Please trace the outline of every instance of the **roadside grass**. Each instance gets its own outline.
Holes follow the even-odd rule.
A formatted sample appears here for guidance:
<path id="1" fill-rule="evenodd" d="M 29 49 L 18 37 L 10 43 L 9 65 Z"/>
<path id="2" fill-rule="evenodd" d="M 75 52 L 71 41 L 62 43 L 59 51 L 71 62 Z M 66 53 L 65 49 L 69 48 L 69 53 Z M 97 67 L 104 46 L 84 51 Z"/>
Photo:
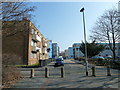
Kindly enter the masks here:
<path id="1" fill-rule="evenodd" d="M 29 68 L 38 67 L 40 66 L 40 63 L 39 62 L 31 65 L 14 65 L 17 67 Z"/>

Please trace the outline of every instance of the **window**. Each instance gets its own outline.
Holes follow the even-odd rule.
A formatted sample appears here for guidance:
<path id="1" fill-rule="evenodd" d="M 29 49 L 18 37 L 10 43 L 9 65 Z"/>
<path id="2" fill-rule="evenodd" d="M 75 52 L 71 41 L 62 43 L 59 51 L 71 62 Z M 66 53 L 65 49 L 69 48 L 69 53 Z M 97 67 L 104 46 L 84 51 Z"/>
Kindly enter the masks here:
<path id="1" fill-rule="evenodd" d="M 36 46 L 40 48 L 41 47 L 40 42 L 36 43 L 37 45 Z"/>
<path id="2" fill-rule="evenodd" d="M 34 33 L 37 34 L 37 32 Z"/>
<path id="3" fill-rule="evenodd" d="M 37 32 L 37 36 L 39 33 L 40 32 Z"/>
<path id="4" fill-rule="evenodd" d="M 36 54 L 31 52 L 30 54 L 30 58 L 36 58 Z"/>
<path id="5" fill-rule="evenodd" d="M 36 54 L 34 54 L 34 58 L 36 58 Z"/>
<path id="6" fill-rule="evenodd" d="M 37 43 L 35 41 L 34 45 L 35 47 Z"/>
<path id="7" fill-rule="evenodd" d="M 31 41 L 31 46 L 33 46 L 33 42 L 34 43 L 32 39 Z"/>
<path id="8" fill-rule="evenodd" d="M 33 28 L 31 31 L 32 35 L 33 34 L 35 33 Z"/>
<path id="9" fill-rule="evenodd" d="M 31 41 L 31 46 L 37 46 L 37 43 L 32 40 Z"/>
<path id="10" fill-rule="evenodd" d="M 77 52 L 79 49 L 80 48 L 76 48 Z"/>
<path id="11" fill-rule="evenodd" d="M 34 57 L 32 51 L 30 54 L 30 58 L 33 58 Z"/>

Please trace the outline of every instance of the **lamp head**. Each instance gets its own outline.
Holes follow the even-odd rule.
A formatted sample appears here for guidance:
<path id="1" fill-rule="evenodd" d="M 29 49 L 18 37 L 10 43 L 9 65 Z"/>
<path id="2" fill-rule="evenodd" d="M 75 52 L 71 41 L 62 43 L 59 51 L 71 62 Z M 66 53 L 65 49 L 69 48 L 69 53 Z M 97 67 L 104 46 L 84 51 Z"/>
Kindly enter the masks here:
<path id="1" fill-rule="evenodd" d="M 79 11 L 82 12 L 84 11 L 84 8 L 83 8 Z"/>

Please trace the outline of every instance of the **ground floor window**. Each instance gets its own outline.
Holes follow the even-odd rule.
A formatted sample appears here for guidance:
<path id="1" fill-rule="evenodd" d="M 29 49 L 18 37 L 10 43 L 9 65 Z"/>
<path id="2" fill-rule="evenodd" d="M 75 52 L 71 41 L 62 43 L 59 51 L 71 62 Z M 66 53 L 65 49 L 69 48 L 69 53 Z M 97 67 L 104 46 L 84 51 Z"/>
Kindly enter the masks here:
<path id="1" fill-rule="evenodd" d="M 36 58 L 36 53 L 32 53 L 31 51 L 30 56 L 30 58 Z"/>

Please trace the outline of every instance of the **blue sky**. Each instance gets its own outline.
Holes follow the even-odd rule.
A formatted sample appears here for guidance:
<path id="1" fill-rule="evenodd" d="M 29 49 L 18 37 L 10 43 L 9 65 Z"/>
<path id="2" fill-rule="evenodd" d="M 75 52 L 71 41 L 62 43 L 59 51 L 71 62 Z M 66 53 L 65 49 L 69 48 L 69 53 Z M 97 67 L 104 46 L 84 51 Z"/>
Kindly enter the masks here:
<path id="1" fill-rule="evenodd" d="M 52 40 L 54 41 L 52 42 L 57 42 L 60 47 L 60 51 L 62 51 L 66 49 L 71 46 L 72 46 L 73 43 L 81 42 L 83 39 L 84 41 L 83 32 L 84 34 L 83 30 L 82 15 L 83 14 L 78 11 L 83 7 L 85 8 L 85 18 L 86 24 L 87 40 L 89 40 L 89 36 L 91 33 L 90 31 L 94 25 L 94 24 L 98 17 L 100 17 L 104 12 L 104 11 L 114 7 L 117 7 L 117 3 L 115 2 L 33 2 L 29 4 L 32 5 L 33 5 L 37 7 L 38 8 L 34 11 L 33 15 L 35 15 L 35 17 L 33 17 L 32 21 L 38 29 L 47 39 Z"/>

